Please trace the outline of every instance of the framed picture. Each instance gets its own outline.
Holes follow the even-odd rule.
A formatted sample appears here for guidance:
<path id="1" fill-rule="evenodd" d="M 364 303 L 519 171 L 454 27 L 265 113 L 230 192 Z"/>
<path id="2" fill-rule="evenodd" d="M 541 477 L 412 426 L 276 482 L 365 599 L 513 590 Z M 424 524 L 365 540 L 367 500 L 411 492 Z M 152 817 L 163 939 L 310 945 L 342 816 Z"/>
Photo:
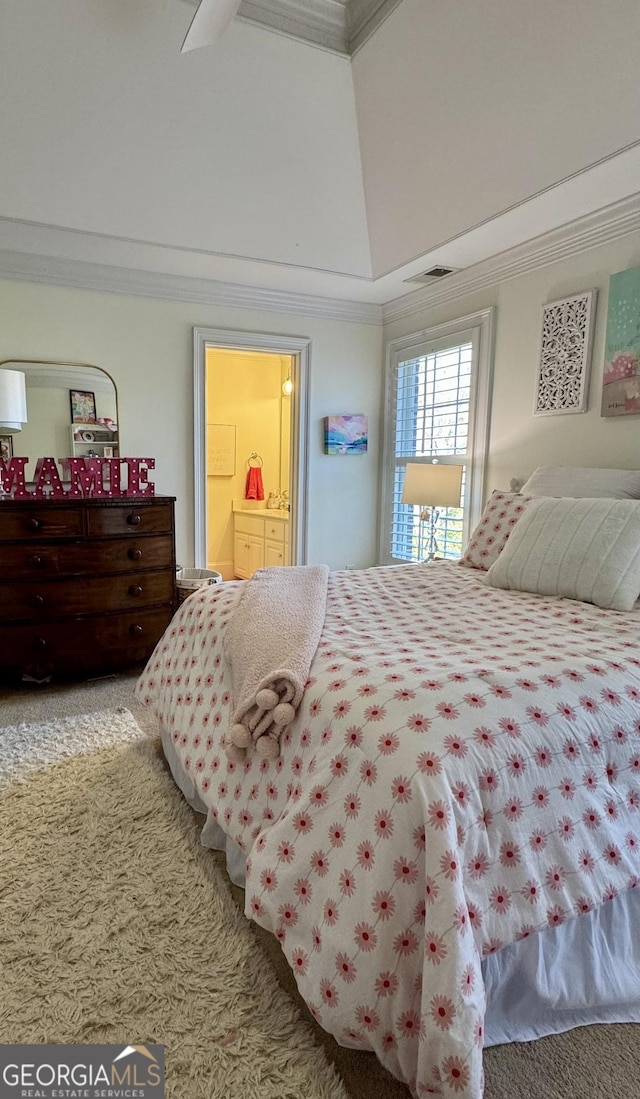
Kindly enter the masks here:
<path id="1" fill-rule="evenodd" d="M 640 414 L 640 267 L 635 267 L 612 275 L 610 279 L 605 348 L 601 416 L 612 417 Z"/>
<path id="2" fill-rule="evenodd" d="M 0 435 L 0 458 L 6 462 L 10 461 L 13 455 L 13 442 L 12 435 L 9 434 L 5 435 Z"/>
<path id="3" fill-rule="evenodd" d="M 88 391 L 70 390 L 71 419 L 73 423 L 96 423 L 96 408 L 95 393 Z"/>
<path id="4" fill-rule="evenodd" d="M 324 422 L 324 450 L 327 455 L 359 454 L 366 453 L 368 448 L 368 417 L 361 414 L 342 414 L 325 417 Z"/>
<path id="5" fill-rule="evenodd" d="M 544 415 L 587 412 L 589 371 L 596 291 L 592 290 L 547 304 L 543 307 L 540 351 L 534 415 Z"/>
<path id="6" fill-rule="evenodd" d="M 208 424 L 207 423 L 207 476 L 222 476 L 227 477 L 235 475 L 236 469 L 236 427 L 232 425 Z"/>

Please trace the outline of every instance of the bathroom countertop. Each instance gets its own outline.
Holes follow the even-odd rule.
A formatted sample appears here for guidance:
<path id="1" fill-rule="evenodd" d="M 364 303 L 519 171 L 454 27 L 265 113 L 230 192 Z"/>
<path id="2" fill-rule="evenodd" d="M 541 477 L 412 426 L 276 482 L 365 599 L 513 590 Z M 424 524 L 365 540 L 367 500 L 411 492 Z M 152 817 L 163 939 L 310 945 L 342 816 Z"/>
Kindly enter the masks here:
<path id="1" fill-rule="evenodd" d="M 249 516 L 254 516 L 264 518 L 278 519 L 284 521 L 289 521 L 289 512 L 284 509 L 252 508 L 247 508 L 233 504 L 233 514 L 239 514 Z"/>

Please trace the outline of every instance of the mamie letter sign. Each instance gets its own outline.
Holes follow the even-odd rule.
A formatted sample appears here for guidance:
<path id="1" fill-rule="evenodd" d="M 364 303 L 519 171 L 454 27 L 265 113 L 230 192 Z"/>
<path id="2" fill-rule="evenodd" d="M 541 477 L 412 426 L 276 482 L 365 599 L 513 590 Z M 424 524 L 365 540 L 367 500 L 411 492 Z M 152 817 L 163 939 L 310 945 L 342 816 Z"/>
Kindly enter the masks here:
<path id="1" fill-rule="evenodd" d="M 0 493 L 15 499 L 41 498 L 79 498 L 96 497 L 105 498 L 155 496 L 155 485 L 147 479 L 149 470 L 155 469 L 155 458 L 96 458 L 70 457 L 57 460 L 51 457 L 39 458 L 36 463 L 34 480 L 27 486 L 25 468 L 29 459 L 25 457 L 12 457 L 8 462 L 0 458 Z M 58 471 L 58 464 L 62 469 L 62 477 Z M 121 477 L 124 469 L 125 478 Z"/>

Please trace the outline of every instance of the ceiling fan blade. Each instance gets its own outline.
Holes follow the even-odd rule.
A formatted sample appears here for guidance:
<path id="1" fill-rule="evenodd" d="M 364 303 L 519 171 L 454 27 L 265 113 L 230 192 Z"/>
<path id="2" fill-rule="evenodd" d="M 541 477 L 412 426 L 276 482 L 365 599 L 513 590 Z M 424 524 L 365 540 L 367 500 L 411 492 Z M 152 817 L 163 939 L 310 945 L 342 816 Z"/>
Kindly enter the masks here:
<path id="1" fill-rule="evenodd" d="M 181 48 L 182 53 L 215 43 L 222 36 L 239 9 L 241 0 L 201 0 L 198 8 L 190 25 Z"/>

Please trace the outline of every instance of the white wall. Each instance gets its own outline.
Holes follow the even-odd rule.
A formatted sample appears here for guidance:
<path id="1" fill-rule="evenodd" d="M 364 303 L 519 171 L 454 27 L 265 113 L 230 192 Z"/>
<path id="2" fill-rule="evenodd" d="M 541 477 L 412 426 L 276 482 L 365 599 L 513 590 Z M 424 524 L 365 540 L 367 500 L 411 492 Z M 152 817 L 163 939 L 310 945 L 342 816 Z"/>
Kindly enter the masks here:
<path id="1" fill-rule="evenodd" d="M 381 387 L 381 330 L 378 326 L 226 308 L 159 301 L 6 280 L 0 282 L 0 359 L 54 359 L 93 363 L 110 373 L 118 388 L 121 455 L 156 457 L 155 492 L 177 496 L 177 557 L 182 565 L 194 564 L 192 327 L 216 327 L 310 338 L 311 343 L 308 561 L 338 568 L 350 564 L 365 565 L 375 563 L 377 541 L 379 434 Z M 331 457 L 322 454 L 322 417 L 335 412 L 361 412 L 369 415 L 370 435 L 369 453 L 363 456 Z"/>
<path id="2" fill-rule="evenodd" d="M 511 477 L 526 478 L 537 466 L 558 464 L 630 468 L 640 468 L 640 415 L 604 419 L 600 414 L 609 276 L 614 273 L 640 264 L 640 231 L 495 286 L 385 326 L 385 339 L 394 339 L 495 304 L 497 327 L 486 497 L 495 488 L 508 489 Z M 591 288 L 598 289 L 588 411 L 583 414 L 533 416 L 540 336 L 542 305 Z"/>
<path id="3" fill-rule="evenodd" d="M 195 9 L 179 0 L 1 0 L 0 11 L 0 147 L 4 152 L 0 174 L 0 216 L 130 239 L 365 275 L 371 272 L 351 73 L 349 60 L 235 20 L 219 45 L 180 55 L 180 45 Z"/>
<path id="4" fill-rule="evenodd" d="M 373 271 L 376 276 L 426 252 L 456 235 L 640 139 L 640 7 L 636 0 L 481 0 L 404 0 L 354 58 L 353 71 Z"/>

